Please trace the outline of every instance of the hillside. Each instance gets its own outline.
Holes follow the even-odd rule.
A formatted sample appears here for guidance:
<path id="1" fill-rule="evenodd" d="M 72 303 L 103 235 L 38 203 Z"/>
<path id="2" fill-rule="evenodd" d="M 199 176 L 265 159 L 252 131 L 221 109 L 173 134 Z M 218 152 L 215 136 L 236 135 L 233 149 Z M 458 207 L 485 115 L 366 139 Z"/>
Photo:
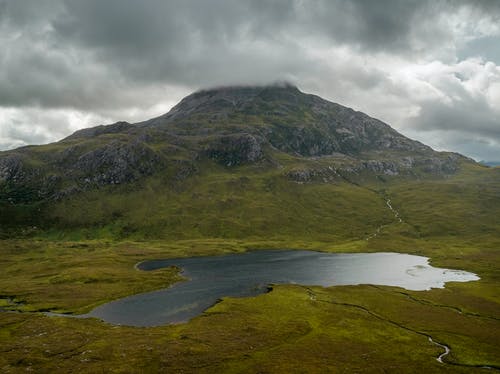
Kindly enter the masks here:
<path id="1" fill-rule="evenodd" d="M 315 222 L 320 218 L 340 235 L 363 235 L 375 225 L 388 220 L 383 201 L 369 189 L 382 189 L 384 184 L 402 181 L 445 179 L 455 175 L 463 167 L 476 167 L 473 161 L 455 153 L 437 152 L 400 134 L 388 125 L 365 114 L 302 92 L 290 84 L 268 86 L 226 87 L 200 91 L 188 96 L 165 115 L 136 124 L 123 122 L 81 130 L 58 142 L 40 146 L 30 146 L 0 153 L 0 202 L 3 212 L 1 222 L 3 231 L 22 233 L 53 229 L 99 231 L 87 235 L 122 237 L 214 237 L 261 235 L 273 227 L 275 235 L 304 230 L 302 217 L 310 215 L 308 222 Z M 305 231 L 318 230 L 324 233 L 323 223 Z M 288 228 L 278 227 L 284 218 L 289 222 Z M 360 220 L 360 229 L 351 225 L 352 219 Z M 336 204 L 327 204 L 332 195 Z"/>
<path id="2" fill-rule="evenodd" d="M 166 115 L 136 124 L 123 122 L 81 130 L 56 143 L 0 152 L 0 367 L 5 372 L 141 372 L 324 372 L 429 372 L 478 373 L 500 368 L 498 349 L 499 324 L 500 168 L 489 168 L 458 154 L 435 151 L 396 132 L 390 126 L 364 114 L 299 91 L 296 87 L 284 86 L 232 87 L 201 91 L 186 97 Z M 426 291 L 412 291 L 397 287 L 367 285 L 324 287 L 295 284 L 272 286 L 272 292 L 255 297 L 225 298 L 188 323 L 146 328 L 111 325 L 95 319 L 46 316 L 45 312 L 82 314 L 110 300 L 172 286 L 184 277 L 175 267 L 139 272 L 136 265 L 143 260 L 238 253 L 250 250 L 283 248 L 338 252 L 395 252 L 429 256 L 431 265 L 474 272 L 481 280 L 464 283 L 447 283 L 445 288 Z M 452 350 L 443 357 L 444 344 Z"/>

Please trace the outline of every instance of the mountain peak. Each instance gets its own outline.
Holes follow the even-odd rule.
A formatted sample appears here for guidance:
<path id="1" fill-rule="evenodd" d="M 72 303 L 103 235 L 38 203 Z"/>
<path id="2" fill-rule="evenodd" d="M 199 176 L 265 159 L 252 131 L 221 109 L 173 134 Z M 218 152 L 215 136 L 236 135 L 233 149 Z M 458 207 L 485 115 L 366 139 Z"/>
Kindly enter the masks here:
<path id="1" fill-rule="evenodd" d="M 30 194 L 23 194 L 23 199 L 59 197 L 98 186 L 129 183 L 160 173 L 174 175 L 174 180 L 181 180 L 196 172 L 203 164 L 202 160 L 214 162 L 228 167 L 236 165 L 257 164 L 270 168 L 280 165 L 289 169 L 312 163 L 317 163 L 305 170 L 287 172 L 286 176 L 300 182 L 308 181 L 319 175 L 325 180 L 343 179 L 346 175 L 351 179 L 359 175 L 416 175 L 420 173 L 443 174 L 454 173 L 463 157 L 436 152 L 427 146 L 404 136 L 386 124 L 365 114 L 301 91 L 290 83 L 276 83 L 270 85 L 217 87 L 196 92 L 186 97 L 165 115 L 137 124 L 123 122 L 81 130 L 60 142 L 48 146 L 30 147 L 0 154 L 0 189 L 4 188 L 6 198 L 19 198 L 7 192 L 29 187 Z M 330 163 L 324 170 L 323 158 Z"/>
<path id="2" fill-rule="evenodd" d="M 299 91 L 298 87 L 290 82 L 286 81 L 277 81 L 267 84 L 245 84 L 229 85 L 225 85 L 203 88 L 193 93 L 192 95 L 201 94 L 212 94 L 216 93 L 237 94 L 240 92 L 252 92 L 257 93 L 263 90 L 270 89 L 279 89 L 284 90 Z"/>
<path id="3" fill-rule="evenodd" d="M 145 122 L 151 125 L 156 125 L 164 123 L 166 119 L 169 120 L 183 118 L 196 112 L 212 113 L 218 110 L 226 112 L 232 109 L 244 106 L 258 98 L 275 99 L 279 97 L 283 98 L 284 100 L 295 101 L 293 98 L 299 95 L 305 95 L 294 85 L 288 82 L 275 82 L 275 83 L 264 85 L 238 85 L 220 86 L 202 89 L 195 92 L 185 97 L 167 113 L 161 116 Z"/>
<path id="4" fill-rule="evenodd" d="M 153 126 L 161 126 L 174 121 L 185 119 L 199 114 L 212 116 L 214 120 L 227 118 L 230 113 L 245 111 L 263 101 L 268 101 L 270 105 L 280 97 L 286 102 L 292 103 L 296 102 L 299 95 L 305 95 L 295 86 L 289 84 L 279 83 L 267 85 L 245 85 L 223 86 L 199 90 L 185 97 L 167 113 L 163 115 L 141 123 Z"/>
<path id="5" fill-rule="evenodd" d="M 429 147 L 407 138 L 384 123 L 365 114 L 301 91 L 295 86 L 287 82 L 279 82 L 268 85 L 250 85 L 224 86 L 201 90 L 185 97 L 166 114 L 140 124 L 144 126 L 165 129 L 172 133 L 192 136 L 225 135 L 233 133 L 247 133 L 263 138 L 273 146 L 283 151 L 304 156 L 317 156 L 335 153 L 354 154 L 365 151 L 380 150 L 397 150 L 421 152 L 431 151 Z"/>

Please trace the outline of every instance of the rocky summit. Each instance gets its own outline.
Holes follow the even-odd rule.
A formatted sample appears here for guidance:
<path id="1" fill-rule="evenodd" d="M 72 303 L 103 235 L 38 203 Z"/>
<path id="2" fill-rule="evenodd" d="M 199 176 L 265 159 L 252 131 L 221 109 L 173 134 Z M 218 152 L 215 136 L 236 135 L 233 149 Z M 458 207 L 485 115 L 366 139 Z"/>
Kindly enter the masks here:
<path id="1" fill-rule="evenodd" d="M 289 180 L 301 183 L 317 181 L 329 183 L 344 179 L 352 180 L 374 177 L 427 177 L 444 176 L 455 173 L 462 162 L 473 162 L 458 154 L 438 152 L 423 144 L 405 137 L 386 124 L 363 113 L 300 91 L 297 87 L 287 84 L 264 86 L 243 86 L 215 88 L 196 92 L 186 97 L 166 114 L 146 121 L 134 124 L 122 122 L 80 130 L 56 143 L 39 146 L 28 146 L 0 153 L 0 198 L 14 204 L 61 198 L 101 186 L 127 184 L 158 174 L 166 174 L 171 182 L 178 182 L 203 171 L 210 162 L 228 168 L 255 165 L 263 169 L 277 169 Z"/>

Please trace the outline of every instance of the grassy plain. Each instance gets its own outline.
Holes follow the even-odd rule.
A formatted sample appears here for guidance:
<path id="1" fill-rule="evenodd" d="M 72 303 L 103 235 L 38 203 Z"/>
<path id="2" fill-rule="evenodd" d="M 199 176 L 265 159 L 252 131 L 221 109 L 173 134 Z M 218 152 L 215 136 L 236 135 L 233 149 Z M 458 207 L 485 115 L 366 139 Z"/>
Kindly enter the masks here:
<path id="1" fill-rule="evenodd" d="M 121 187 L 120 193 L 103 190 L 89 192 L 59 203 L 44 213 L 54 225 L 30 230 L 30 236 L 0 241 L 0 307 L 18 312 L 0 313 L 0 371 L 7 373 L 34 372 L 116 373 L 179 372 L 312 372 L 486 372 L 500 368 L 499 340 L 500 326 L 500 170 L 468 165 L 455 177 L 426 180 L 363 181 L 363 187 L 348 182 L 296 184 L 264 170 L 236 168 L 190 178 L 183 186 L 167 185 L 160 179 L 149 179 L 139 188 Z M 476 282 L 447 284 L 446 288 L 415 292 L 398 288 L 363 285 L 324 288 L 277 284 L 271 293 L 251 298 L 227 298 L 187 324 L 149 328 L 114 326 L 95 320 L 44 316 L 40 311 L 83 313 L 102 303 L 123 296 L 165 287 L 181 278 L 172 270 L 165 269 L 147 273 L 136 270 L 133 265 L 145 259 L 229 253 L 262 248 L 292 248 L 339 252 L 393 251 L 429 256 L 433 265 L 476 272 L 482 279 Z M 435 359 L 444 350 L 429 341 L 429 337 L 452 348 L 441 364 Z M 388 198 L 403 220 L 399 222 L 385 204 Z M 379 227 L 381 232 L 366 241 Z"/>

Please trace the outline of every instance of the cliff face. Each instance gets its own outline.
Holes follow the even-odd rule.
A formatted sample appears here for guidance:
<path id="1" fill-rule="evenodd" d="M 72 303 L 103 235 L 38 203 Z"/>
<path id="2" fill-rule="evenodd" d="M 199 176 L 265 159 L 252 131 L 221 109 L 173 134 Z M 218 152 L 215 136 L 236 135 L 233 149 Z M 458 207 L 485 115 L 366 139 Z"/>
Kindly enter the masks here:
<path id="1" fill-rule="evenodd" d="M 123 122 L 81 130 L 57 143 L 41 146 L 31 146 L 0 153 L 0 198 L 14 204 L 46 199 L 58 199 L 78 192 L 103 186 L 130 183 L 161 173 L 174 181 L 180 181 L 201 170 L 206 159 L 226 167 L 257 164 L 264 168 L 282 167 L 284 177 L 296 182 L 331 181 L 365 173 L 377 176 L 440 176 L 454 173 L 462 162 L 472 162 L 459 154 L 435 152 L 430 148 L 399 133 L 386 124 L 365 114 L 302 92 L 290 85 L 249 87 L 227 87 L 197 92 L 186 97 L 167 114 L 147 121 L 135 124 Z M 289 165 L 282 165 L 284 159 L 289 160 Z M 332 161 L 325 166 L 324 158 Z M 307 161 L 307 166 L 301 165 L 302 161 Z"/>

